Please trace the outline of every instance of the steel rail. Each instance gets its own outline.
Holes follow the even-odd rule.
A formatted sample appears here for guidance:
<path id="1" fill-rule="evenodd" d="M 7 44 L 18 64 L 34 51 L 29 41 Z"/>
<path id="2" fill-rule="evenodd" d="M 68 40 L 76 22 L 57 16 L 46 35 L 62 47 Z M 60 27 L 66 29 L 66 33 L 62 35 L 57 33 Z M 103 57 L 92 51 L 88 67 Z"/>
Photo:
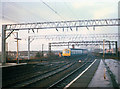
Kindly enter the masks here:
<path id="1" fill-rule="evenodd" d="M 58 81 L 48 87 L 47 89 L 56 88 L 55 86 L 57 86 L 57 84 L 58 84 L 66 79 L 75 73 L 87 64 L 91 62 L 84 61 L 86 62 L 79 67 L 64 77 L 62 78 Z"/>
<path id="2" fill-rule="evenodd" d="M 43 71 L 45 72 L 41 73 L 37 70 L 36 72 L 36 70 L 34 71 L 23 74 L 21 76 L 27 76 L 24 79 L 21 77 L 17 79 L 21 79 L 17 81 L 15 79 L 14 81 L 16 82 L 12 82 L 11 84 L 11 82 L 6 85 L 5 87 L 12 87 L 16 85 L 16 84 L 21 82 L 22 80 L 22 82 L 25 81 L 26 81 L 31 78 L 42 75 L 43 73 L 46 74 L 50 72 L 58 69 L 58 68 L 62 68 L 61 67 L 66 65 L 70 63 L 67 63 L 62 65 L 56 66 L 56 65 L 52 67 L 52 69 L 48 71 Z M 30 75 L 31 75 L 33 76 L 28 76 L 27 75 L 29 74 Z M 32 73 L 33 72 L 34 72 L 36 73 Z M 34 75 L 32 74 L 36 74 Z M 54 67 L 55 67 L 55 68 L 54 69 Z M 12 81 L 12 80 L 11 79 L 11 81 Z"/>
<path id="3" fill-rule="evenodd" d="M 32 84 L 42 80 L 51 76 L 61 71 L 65 70 L 65 69 L 70 67 L 71 66 L 75 64 L 73 62 L 72 64 L 70 63 L 61 67 L 51 71 L 42 75 L 32 76 L 34 77 L 30 78 L 30 81 L 26 81 L 25 83 L 15 85 L 14 87 L 26 87 Z M 65 68 L 65 66 L 66 66 L 66 67 Z M 63 67 L 64 67 L 64 68 L 63 69 Z M 24 84 L 24 85 L 23 86 L 23 84 Z"/>

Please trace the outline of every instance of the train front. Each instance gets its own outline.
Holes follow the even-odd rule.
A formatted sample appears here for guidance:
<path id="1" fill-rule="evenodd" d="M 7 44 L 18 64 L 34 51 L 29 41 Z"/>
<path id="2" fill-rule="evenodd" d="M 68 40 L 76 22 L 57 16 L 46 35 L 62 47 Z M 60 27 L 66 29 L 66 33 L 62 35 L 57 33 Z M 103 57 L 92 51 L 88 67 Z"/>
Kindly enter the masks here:
<path id="1" fill-rule="evenodd" d="M 70 57 L 71 55 L 71 50 L 69 49 L 64 49 L 62 52 L 62 56 L 65 57 Z"/>

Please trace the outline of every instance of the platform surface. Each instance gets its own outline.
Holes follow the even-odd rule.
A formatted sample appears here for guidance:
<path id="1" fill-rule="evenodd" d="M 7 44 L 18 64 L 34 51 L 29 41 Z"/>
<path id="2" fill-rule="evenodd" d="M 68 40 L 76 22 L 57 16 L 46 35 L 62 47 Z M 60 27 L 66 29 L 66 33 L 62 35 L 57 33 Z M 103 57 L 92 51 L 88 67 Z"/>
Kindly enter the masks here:
<path id="1" fill-rule="evenodd" d="M 107 72 L 104 64 L 102 60 L 101 61 L 96 72 L 93 77 L 91 81 L 88 86 L 89 87 L 113 87 L 111 81 L 110 77 Z M 104 76 L 104 72 L 105 74 L 105 79 Z"/>
<path id="2" fill-rule="evenodd" d="M 28 63 L 18 63 L 20 64 L 14 63 L 7 63 L 4 65 L 3 66 L 0 62 L 0 68 L 4 67 L 8 67 L 13 66 L 24 65 Z"/>

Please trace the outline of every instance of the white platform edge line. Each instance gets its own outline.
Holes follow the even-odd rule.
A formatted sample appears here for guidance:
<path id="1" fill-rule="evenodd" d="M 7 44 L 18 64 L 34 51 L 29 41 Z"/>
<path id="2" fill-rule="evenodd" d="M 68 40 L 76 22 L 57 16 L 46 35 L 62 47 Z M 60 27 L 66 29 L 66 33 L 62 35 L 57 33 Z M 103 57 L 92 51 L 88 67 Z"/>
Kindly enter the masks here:
<path id="1" fill-rule="evenodd" d="M 8 65 L 4 66 L 0 65 L 0 68 L 7 67 L 9 67 L 21 65 L 26 65 L 28 63 L 23 63 L 17 64 L 13 63 L 16 65 Z M 11 62 L 11 64 L 12 64 L 12 63 Z"/>
<path id="2" fill-rule="evenodd" d="M 95 62 L 97 59 L 95 59 L 93 63 L 90 65 L 80 74 L 72 81 L 67 85 L 63 88 L 66 89 L 74 82 L 81 76 L 82 76 L 82 74 L 86 72 Z"/>

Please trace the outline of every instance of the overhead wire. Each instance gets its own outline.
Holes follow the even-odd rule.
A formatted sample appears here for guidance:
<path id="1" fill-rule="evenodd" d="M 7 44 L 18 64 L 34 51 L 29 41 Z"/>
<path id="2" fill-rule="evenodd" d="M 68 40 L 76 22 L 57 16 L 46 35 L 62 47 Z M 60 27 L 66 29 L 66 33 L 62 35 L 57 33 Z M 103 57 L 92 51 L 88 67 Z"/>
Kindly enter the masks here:
<path id="1" fill-rule="evenodd" d="M 43 1 L 41 0 L 44 5 L 46 6 L 58 16 L 60 16 L 58 17 L 65 21 L 65 18 L 62 17 L 61 14 L 60 14 L 54 9 L 49 5 Z M 62 29 L 65 34 L 65 28 Z M 67 23 L 66 25 L 69 27 Z M 58 29 L 55 30 L 58 31 Z M 67 29 L 68 29 L 68 28 L 67 27 Z"/>
<path id="2" fill-rule="evenodd" d="M 77 17 L 76 14 L 74 14 L 73 10 L 70 8 L 66 2 L 64 2 L 64 3 L 67 8 L 68 10 L 69 8 L 69 12 L 70 11 L 72 16 L 75 17 L 73 16 Z"/>
<path id="3" fill-rule="evenodd" d="M 74 12 L 69 6 L 68 3 L 64 2 L 65 5 L 70 12 L 73 17 L 76 17 L 71 19 L 74 20 L 75 20 L 75 19 L 77 16 Z M 74 28 L 77 30 L 75 31 L 78 31 L 78 27 Z M 72 31 L 72 28 L 69 29 Z"/>
<path id="4" fill-rule="evenodd" d="M 60 14 L 49 5 L 43 1 L 41 0 L 44 5 L 46 6 L 57 15 L 62 19 L 65 20 Z"/>
<path id="5" fill-rule="evenodd" d="M 16 8 L 16 9 L 21 9 L 21 7 L 24 12 L 27 12 L 28 14 L 32 14 L 33 15 L 32 18 L 35 18 L 36 16 L 35 16 L 36 14 L 33 13 L 29 10 L 27 8 L 24 7 L 23 9 L 23 6 L 20 6 L 20 4 L 13 2 L 12 3 L 10 2 L 5 3 L 2 5 L 2 8 L 3 8 L 2 12 L 3 11 L 3 15 L 2 15 L 2 18 L 5 18 L 12 21 L 17 22 L 17 23 L 20 22 L 22 17 L 21 18 L 15 17 L 14 18 L 10 16 L 9 14 L 5 14 L 5 9 L 4 9 L 6 7 L 7 4 L 7 8 L 8 6 L 13 8 Z M 29 20 L 26 20 L 26 21 L 30 21 L 31 20 L 31 22 L 35 21 L 36 22 L 36 19 L 31 19 L 31 16 Z M 44 21 L 49 21 L 43 18 L 40 16 L 41 19 L 43 19 Z M 25 18 L 27 18 L 28 16 L 24 15 Z M 20 16 L 21 16 L 21 15 Z M 25 20 L 25 19 L 24 19 Z"/>
<path id="6" fill-rule="evenodd" d="M 23 8 L 23 6 L 19 6 L 21 5 L 14 2 L 11 3 L 10 4 L 10 5 L 15 7 L 15 8 L 19 9 L 24 12 L 27 13 L 25 12 L 29 13 L 28 11 L 30 10 L 25 10 L 27 9 Z M 27 20 L 28 16 L 24 15 L 24 17 L 22 15 L 22 12 L 20 16 L 22 16 L 21 18 L 25 18 L 24 21 L 26 20 L 27 21 L 35 21 L 30 18 L 28 19 Z M 22 20 L 23 19 L 18 20 L 21 22 Z M 32 13 L 30 13 L 30 14 L 31 14 Z"/>
<path id="7" fill-rule="evenodd" d="M 70 9 L 68 5 L 65 1 L 64 3 L 65 5 L 69 10 L 71 13 L 72 11 L 72 15 L 77 17 L 75 13 L 74 15 L 74 13 L 71 9 L 71 7 Z M 87 26 L 86 28 L 89 30 L 89 28 Z M 93 29 L 95 30 L 95 26 Z M 89 33 L 91 34 L 90 30 Z M 93 33 L 95 34 L 94 31 Z M 95 39 L 96 39 L 96 38 L 95 37 Z"/>
<path id="8" fill-rule="evenodd" d="M 36 14 L 32 12 L 30 12 L 32 11 L 27 8 L 22 6 L 22 8 L 25 12 L 26 11 L 34 16 L 33 20 L 36 20 L 35 17 L 38 17 L 37 14 Z M 42 17 L 42 16 L 38 16 L 45 21 L 49 21 L 48 20 Z M 21 8 L 20 4 L 14 3 L 18 6 L 16 7 L 20 7 Z"/>
<path id="9" fill-rule="evenodd" d="M 3 23 L 5 19 L 11 21 L 18 23 L 19 22 L 15 19 L 14 21 L 12 18 L 12 17 L 6 15 L 8 14 L 5 14 L 5 10 L 6 4 L 5 3 L 6 2 L 2 3 L 2 17 Z"/>

